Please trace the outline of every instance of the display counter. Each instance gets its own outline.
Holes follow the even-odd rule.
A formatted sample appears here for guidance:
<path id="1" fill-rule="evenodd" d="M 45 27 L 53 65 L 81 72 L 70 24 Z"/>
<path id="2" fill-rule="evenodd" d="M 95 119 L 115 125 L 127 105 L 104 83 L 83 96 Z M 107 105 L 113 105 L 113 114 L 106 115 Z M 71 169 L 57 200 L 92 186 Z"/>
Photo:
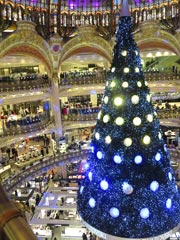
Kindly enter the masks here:
<path id="1" fill-rule="evenodd" d="M 35 226 L 31 226 L 31 227 L 33 231 L 37 237 L 51 237 L 52 235 L 52 231 L 48 226 L 38 225 L 33 225 Z"/>

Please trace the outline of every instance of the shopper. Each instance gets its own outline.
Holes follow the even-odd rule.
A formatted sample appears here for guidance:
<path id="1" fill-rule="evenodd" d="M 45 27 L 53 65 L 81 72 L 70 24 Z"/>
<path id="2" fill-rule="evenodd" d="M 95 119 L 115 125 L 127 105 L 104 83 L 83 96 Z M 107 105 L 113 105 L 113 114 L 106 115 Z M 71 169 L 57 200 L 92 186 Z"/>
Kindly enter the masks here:
<path id="1" fill-rule="evenodd" d="M 41 147 L 41 154 L 44 158 L 44 149 L 45 148 Z"/>
<path id="2" fill-rule="evenodd" d="M 83 232 L 82 239 L 84 240 L 88 240 L 87 237 L 88 236 L 84 233 Z"/>

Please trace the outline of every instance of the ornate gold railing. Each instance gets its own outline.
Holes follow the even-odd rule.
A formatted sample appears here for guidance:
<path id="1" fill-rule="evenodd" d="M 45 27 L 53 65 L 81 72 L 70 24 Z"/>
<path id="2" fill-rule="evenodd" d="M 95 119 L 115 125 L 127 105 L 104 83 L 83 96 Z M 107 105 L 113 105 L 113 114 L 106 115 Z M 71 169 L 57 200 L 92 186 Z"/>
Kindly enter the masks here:
<path id="1" fill-rule="evenodd" d="M 17 21 L 28 20 L 35 22 L 38 33 L 46 39 L 50 38 L 56 31 L 66 41 L 70 37 L 75 35 L 78 26 L 89 25 L 93 25 L 97 26 L 97 30 L 102 37 L 108 40 L 114 35 L 118 24 L 119 16 L 120 3 L 116 4 L 112 3 L 115 1 L 105 1 L 102 7 L 99 4 L 95 6 L 92 1 L 85 7 L 80 2 L 79 6 L 72 2 L 58 0 L 56 4 L 50 1 L 51 0 L 41 2 L 41 1 L 20 0 L 18 1 L 4 1 L 0 0 L 0 32 L 4 34 L 3 31 L 9 27 L 14 28 Z M 173 0 L 171 1 L 141 1 L 138 3 L 130 2 L 130 8 L 132 17 L 133 29 L 136 30 L 139 24 L 143 22 L 154 20 L 160 21 L 161 27 L 173 34 L 179 29 L 179 5 L 178 1 Z"/>

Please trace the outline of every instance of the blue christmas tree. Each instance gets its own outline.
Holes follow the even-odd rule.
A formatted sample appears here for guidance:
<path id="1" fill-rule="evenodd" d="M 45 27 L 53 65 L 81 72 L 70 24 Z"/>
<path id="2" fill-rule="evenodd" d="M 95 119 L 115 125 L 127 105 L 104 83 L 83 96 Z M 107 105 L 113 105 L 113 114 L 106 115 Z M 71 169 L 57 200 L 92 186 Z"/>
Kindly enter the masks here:
<path id="1" fill-rule="evenodd" d="M 118 239 L 122 238 L 135 239 L 149 238 L 156 239 L 156 237 L 161 235 L 162 239 L 169 237 L 172 232 L 171 230 L 176 228 L 180 222 L 180 196 L 171 165 L 168 152 L 165 145 L 157 116 L 152 104 L 148 86 L 142 71 L 141 61 L 138 48 L 134 40 L 131 30 L 131 19 L 126 1 L 122 7 L 117 35 L 113 53 L 113 57 L 111 69 L 104 92 L 101 109 L 99 113 L 92 143 L 92 152 L 87 160 L 85 177 L 82 181 L 78 194 L 78 212 L 87 227 L 96 234 L 106 239 Z"/>

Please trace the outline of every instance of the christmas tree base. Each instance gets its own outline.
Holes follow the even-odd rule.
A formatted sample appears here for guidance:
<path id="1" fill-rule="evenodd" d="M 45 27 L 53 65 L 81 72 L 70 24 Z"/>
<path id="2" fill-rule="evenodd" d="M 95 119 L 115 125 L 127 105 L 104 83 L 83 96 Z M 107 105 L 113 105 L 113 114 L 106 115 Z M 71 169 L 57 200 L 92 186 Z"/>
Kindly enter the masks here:
<path id="1" fill-rule="evenodd" d="M 129 239 L 134 240 L 165 240 L 170 237 L 172 236 L 172 234 L 178 231 L 180 227 L 180 224 L 173 229 L 163 234 L 157 236 L 153 236 L 148 238 L 129 238 L 117 237 L 103 232 L 97 229 L 90 225 L 85 221 L 81 218 L 81 220 L 85 226 L 86 226 L 88 230 L 95 234 L 97 236 L 103 239 L 112 240 L 131 240 Z"/>

